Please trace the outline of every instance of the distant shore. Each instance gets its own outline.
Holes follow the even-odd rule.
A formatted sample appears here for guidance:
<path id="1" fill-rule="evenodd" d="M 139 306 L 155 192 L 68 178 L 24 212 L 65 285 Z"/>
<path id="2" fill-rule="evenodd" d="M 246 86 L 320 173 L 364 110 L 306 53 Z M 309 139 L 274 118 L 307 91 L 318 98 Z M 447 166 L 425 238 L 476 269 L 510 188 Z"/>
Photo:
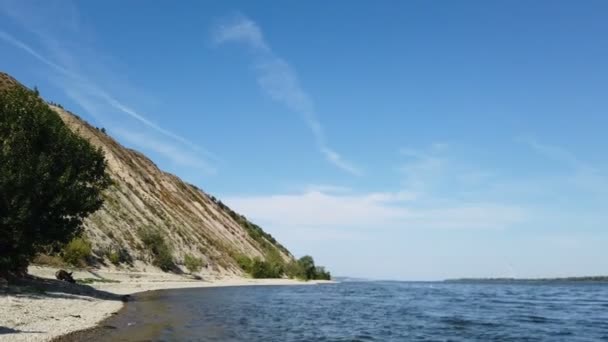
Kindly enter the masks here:
<path id="1" fill-rule="evenodd" d="M 443 282 L 462 282 L 477 282 L 500 283 L 509 283 L 513 282 L 532 283 L 555 282 L 587 282 L 592 283 L 596 282 L 601 283 L 608 283 L 608 276 L 583 276 L 579 277 L 568 277 L 546 278 L 470 278 L 448 279 Z"/>
<path id="2" fill-rule="evenodd" d="M 23 285 L 15 286 L 3 286 L 0 295 L 0 341 L 49 341 L 60 336 L 77 331 L 94 327 L 100 322 L 118 312 L 123 306 L 123 296 L 145 291 L 165 289 L 260 285 L 314 285 L 328 281 L 312 281 L 306 282 L 288 279 L 254 279 L 237 277 L 206 280 L 190 279 L 182 276 L 164 273 L 145 273 L 98 271 L 91 272 L 85 271 L 74 272 L 75 279 L 88 279 L 93 282 L 88 285 L 73 285 L 54 280 L 55 268 L 32 266 L 28 272 L 36 278 Z"/>

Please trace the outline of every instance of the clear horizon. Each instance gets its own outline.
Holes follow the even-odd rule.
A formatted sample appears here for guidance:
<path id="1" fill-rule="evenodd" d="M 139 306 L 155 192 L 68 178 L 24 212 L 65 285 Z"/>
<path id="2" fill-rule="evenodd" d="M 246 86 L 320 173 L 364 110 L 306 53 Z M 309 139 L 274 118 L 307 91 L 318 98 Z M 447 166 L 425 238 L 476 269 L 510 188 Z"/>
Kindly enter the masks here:
<path id="1" fill-rule="evenodd" d="M 45 100 L 56 102 L 112 135 L 123 144 L 147 154 L 162 169 L 202 188 L 264 228 L 298 257 L 308 253 L 337 276 L 400 280 L 437 280 L 474 277 L 530 278 L 608 275 L 608 162 L 606 137 L 608 98 L 604 93 L 608 85 L 608 2 L 539 1 L 531 3 L 469 1 L 455 2 L 278 2 L 166 3 L 144 6 L 135 2 L 110 1 L 101 3 L 58 1 L 51 4 L 22 1 L 0 0 L 0 49 L 3 59 L 0 68 L 27 86 L 37 86 Z"/>

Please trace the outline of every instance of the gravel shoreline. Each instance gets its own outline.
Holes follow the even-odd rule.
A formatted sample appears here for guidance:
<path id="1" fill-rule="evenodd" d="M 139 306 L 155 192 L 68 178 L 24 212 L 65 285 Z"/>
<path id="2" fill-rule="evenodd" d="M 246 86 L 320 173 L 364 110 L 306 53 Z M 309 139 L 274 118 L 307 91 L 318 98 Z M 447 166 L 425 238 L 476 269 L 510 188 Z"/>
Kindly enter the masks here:
<path id="1" fill-rule="evenodd" d="M 75 285 L 53 280 L 56 269 L 33 266 L 28 272 L 36 278 L 24 285 L 12 286 L 5 286 L 0 294 L 0 342 L 9 341 L 58 341 L 77 340 L 69 336 L 78 336 L 74 332 L 94 328 L 105 319 L 119 312 L 124 304 L 122 300 L 124 295 L 153 290 L 204 287 L 264 285 L 312 285 L 319 282 L 304 282 L 288 279 L 267 279 L 227 278 L 203 280 L 192 279 L 182 276 L 163 273 L 139 273 L 100 271 L 93 272 L 83 271 L 73 273 L 76 279 L 93 278 L 100 279 L 105 282 L 95 282 L 89 285 Z"/>

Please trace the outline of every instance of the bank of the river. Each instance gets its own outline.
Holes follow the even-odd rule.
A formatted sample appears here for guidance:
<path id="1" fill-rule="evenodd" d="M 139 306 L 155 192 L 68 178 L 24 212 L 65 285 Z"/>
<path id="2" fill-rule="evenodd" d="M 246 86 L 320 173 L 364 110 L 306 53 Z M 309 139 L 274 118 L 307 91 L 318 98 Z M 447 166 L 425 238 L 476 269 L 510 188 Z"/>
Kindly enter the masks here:
<path id="1" fill-rule="evenodd" d="M 259 285 L 292 285 L 315 284 L 315 282 L 303 282 L 287 279 L 250 279 L 246 278 L 192 279 L 188 277 L 164 273 L 142 273 L 99 271 L 82 271 L 73 273 L 76 279 L 98 279 L 88 285 L 73 285 L 54 280 L 55 269 L 51 268 L 31 266 L 28 272 L 37 278 L 18 286 L 3 286 L 0 296 L 0 341 L 48 341 L 65 334 L 93 327 L 106 318 L 118 312 L 123 306 L 122 296 L 150 290 L 204 287 Z"/>

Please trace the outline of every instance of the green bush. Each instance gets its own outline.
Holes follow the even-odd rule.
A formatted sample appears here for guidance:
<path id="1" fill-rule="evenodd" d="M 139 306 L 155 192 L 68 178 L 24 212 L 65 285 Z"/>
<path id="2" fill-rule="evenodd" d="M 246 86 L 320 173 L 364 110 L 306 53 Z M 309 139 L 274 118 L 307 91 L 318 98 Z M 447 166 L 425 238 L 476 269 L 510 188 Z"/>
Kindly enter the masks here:
<path id="1" fill-rule="evenodd" d="M 278 250 L 273 248 L 269 250 L 266 254 L 266 261 L 268 264 L 270 278 L 279 278 L 283 276 L 285 272 L 285 263 L 283 259 Z"/>
<path id="2" fill-rule="evenodd" d="M 184 260 L 184 264 L 189 271 L 191 273 L 195 273 L 200 271 L 203 265 L 203 260 L 200 258 L 195 257 L 189 254 L 186 254 Z"/>
<path id="3" fill-rule="evenodd" d="M 301 268 L 301 272 L 304 276 L 304 279 L 307 280 L 315 279 L 315 264 L 314 259 L 310 256 L 307 255 L 300 258 L 297 262 L 300 268 Z"/>
<path id="4" fill-rule="evenodd" d="M 115 251 L 109 251 L 111 252 L 107 255 L 110 262 L 115 265 L 117 266 L 119 265 L 121 261 L 119 252 Z"/>
<path id="5" fill-rule="evenodd" d="M 102 190 L 111 183 L 105 172 L 106 163 L 102 151 L 71 131 L 48 105 L 38 97 L 38 93 L 18 86 L 0 91 L 0 272 L 25 273 L 29 263 L 46 245 L 60 246 L 67 243 L 82 231 L 82 221 L 102 206 Z"/>
<path id="6" fill-rule="evenodd" d="M 117 257 L 119 265 L 121 263 L 131 265 L 133 264 L 133 258 L 127 249 L 123 247 L 117 247 L 112 253 L 118 255 L 115 258 Z"/>
<path id="7" fill-rule="evenodd" d="M 324 267 L 315 265 L 314 260 L 311 256 L 305 256 L 295 261 L 293 261 L 287 264 L 285 268 L 285 273 L 288 277 L 293 278 L 304 280 L 331 280 L 331 274 Z"/>
<path id="8" fill-rule="evenodd" d="M 165 248 L 161 248 L 157 253 L 155 256 L 153 263 L 162 270 L 165 271 L 170 271 L 175 269 L 175 265 L 173 257 L 171 252 L 170 249 L 166 246 Z"/>
<path id="9" fill-rule="evenodd" d="M 252 264 L 252 260 L 248 257 L 244 255 L 238 255 L 234 258 L 237 262 L 237 263 L 241 269 L 248 273 L 250 273 L 251 268 Z"/>
<path id="10" fill-rule="evenodd" d="M 91 251 L 91 247 L 90 243 L 83 238 L 75 238 L 68 243 L 64 248 L 62 253 L 62 257 L 65 262 L 74 266 L 84 266 L 92 254 Z"/>
<path id="11" fill-rule="evenodd" d="M 152 255 L 153 259 L 152 261 L 154 265 L 160 268 L 164 271 L 169 271 L 175 269 L 175 265 L 172 254 L 170 246 L 166 242 L 163 237 L 159 232 L 147 230 L 140 231 L 141 238 L 144 245 Z"/>
<path id="12" fill-rule="evenodd" d="M 272 257 L 265 261 L 257 257 L 253 259 L 243 255 L 237 255 L 235 259 L 240 267 L 253 278 L 280 278 L 284 274 L 282 259 L 280 262 L 272 258 Z"/>
<path id="13" fill-rule="evenodd" d="M 289 278 L 296 279 L 300 279 L 305 280 L 306 278 L 305 274 L 300 266 L 297 261 L 291 261 L 286 265 L 285 269 L 285 273 Z"/>
<path id="14" fill-rule="evenodd" d="M 117 266 L 123 263 L 130 265 L 134 264 L 133 263 L 133 258 L 127 249 L 123 247 L 119 247 L 118 245 L 110 245 L 112 246 L 107 246 L 96 251 L 93 251 L 94 254 L 105 257 L 113 264 Z"/>
<path id="15" fill-rule="evenodd" d="M 268 263 L 258 258 L 254 258 L 252 263 L 251 266 L 249 274 L 254 278 L 273 278 L 271 274 L 271 271 Z"/>
<path id="16" fill-rule="evenodd" d="M 329 271 L 325 271 L 327 270 L 322 266 L 316 266 L 315 269 L 315 275 L 314 279 L 317 280 L 331 280 L 331 275 Z"/>

